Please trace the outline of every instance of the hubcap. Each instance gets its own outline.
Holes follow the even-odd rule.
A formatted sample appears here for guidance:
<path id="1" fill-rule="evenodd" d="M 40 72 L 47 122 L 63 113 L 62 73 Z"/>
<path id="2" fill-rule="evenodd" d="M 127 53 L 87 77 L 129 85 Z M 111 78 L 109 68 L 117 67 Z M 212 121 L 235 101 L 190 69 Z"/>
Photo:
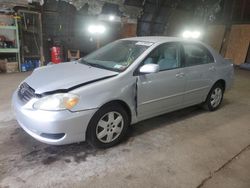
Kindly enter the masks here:
<path id="1" fill-rule="evenodd" d="M 220 103 L 222 98 L 222 89 L 220 88 L 216 88 L 213 92 L 211 96 L 211 103 L 212 107 L 216 108 Z"/>
<path id="2" fill-rule="evenodd" d="M 96 135 L 99 141 L 103 142 L 104 143 L 109 143 L 113 141 L 118 138 L 122 131 L 124 125 L 124 121 L 122 116 L 120 113 L 116 112 L 109 112 L 105 114 L 99 121 L 96 128 Z"/>

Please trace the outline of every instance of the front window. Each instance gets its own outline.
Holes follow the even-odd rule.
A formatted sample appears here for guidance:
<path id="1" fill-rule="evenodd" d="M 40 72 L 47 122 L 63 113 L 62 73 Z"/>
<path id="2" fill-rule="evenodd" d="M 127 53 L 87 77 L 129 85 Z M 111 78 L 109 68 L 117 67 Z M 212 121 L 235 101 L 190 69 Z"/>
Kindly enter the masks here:
<path id="1" fill-rule="evenodd" d="M 121 72 L 123 71 L 133 63 L 142 53 L 150 47 L 153 43 L 147 42 L 134 41 L 124 40 L 120 40 L 111 43 L 86 56 L 86 57 L 79 59 L 79 63 L 85 64 L 96 67 L 110 70 L 114 71 Z"/>
<path id="2" fill-rule="evenodd" d="M 179 44 L 175 43 L 166 43 L 161 45 L 156 48 L 148 55 L 143 64 L 158 64 L 159 66 L 159 70 L 161 71 L 175 69 L 180 67 L 179 54 Z"/>

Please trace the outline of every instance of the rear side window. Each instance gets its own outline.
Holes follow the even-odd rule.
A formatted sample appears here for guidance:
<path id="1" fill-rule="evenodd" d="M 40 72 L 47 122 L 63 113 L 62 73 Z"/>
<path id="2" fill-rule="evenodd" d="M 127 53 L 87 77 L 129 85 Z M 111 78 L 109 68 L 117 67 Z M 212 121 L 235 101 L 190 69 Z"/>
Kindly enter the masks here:
<path id="1" fill-rule="evenodd" d="M 193 44 L 185 43 L 183 44 L 184 52 L 185 66 L 192 66 L 204 64 L 213 63 L 214 61 L 213 57 L 209 51 L 204 47 L 198 44 Z"/>

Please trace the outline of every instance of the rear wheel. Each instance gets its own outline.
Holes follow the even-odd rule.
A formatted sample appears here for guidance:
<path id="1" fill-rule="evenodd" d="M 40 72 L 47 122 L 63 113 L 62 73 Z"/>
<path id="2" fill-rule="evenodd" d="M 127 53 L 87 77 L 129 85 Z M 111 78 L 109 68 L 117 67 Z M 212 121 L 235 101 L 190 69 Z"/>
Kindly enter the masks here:
<path id="1" fill-rule="evenodd" d="M 206 109 L 210 110 L 208 111 L 213 111 L 218 109 L 221 104 L 221 103 L 223 99 L 224 92 L 224 88 L 222 84 L 218 83 L 214 85 L 210 91 L 207 97 L 205 104 Z"/>
<path id="2" fill-rule="evenodd" d="M 89 124 L 88 130 L 87 133 L 87 141 L 93 146 L 99 148 L 106 148 L 111 147 L 121 142 L 122 140 L 126 135 L 128 129 L 129 123 L 129 118 L 127 113 L 121 105 L 117 104 L 112 104 L 101 107 L 92 118 Z"/>

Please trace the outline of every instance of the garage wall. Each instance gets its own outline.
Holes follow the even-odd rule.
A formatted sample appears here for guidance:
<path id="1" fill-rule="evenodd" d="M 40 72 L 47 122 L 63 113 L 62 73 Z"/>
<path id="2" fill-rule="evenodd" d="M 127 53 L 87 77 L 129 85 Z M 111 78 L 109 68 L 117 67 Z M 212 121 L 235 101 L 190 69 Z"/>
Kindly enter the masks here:
<path id="1" fill-rule="evenodd" d="M 137 24 L 133 23 L 124 23 L 121 30 L 121 38 L 134 37 L 136 36 L 137 28 Z"/>
<path id="2" fill-rule="evenodd" d="M 231 30 L 228 41 L 225 57 L 233 59 L 234 64 L 239 65 L 245 62 L 246 57 L 249 45 L 250 39 L 250 24 L 245 24 L 247 25 L 232 25 Z"/>
<path id="3" fill-rule="evenodd" d="M 204 38 L 204 42 L 205 42 L 215 49 L 219 54 L 220 52 L 220 51 L 222 44 L 225 32 L 225 25 L 209 25 L 206 29 Z"/>
<path id="4" fill-rule="evenodd" d="M 96 38 L 92 37 L 88 32 L 87 29 L 90 24 L 98 22 L 97 16 L 89 15 L 88 10 L 88 6 L 87 4 L 82 7 L 78 10 L 72 5 L 61 0 L 60 1 L 52 0 L 48 0 L 44 3 L 42 14 L 42 18 L 44 53 L 46 62 L 50 62 L 50 49 L 56 41 L 61 44 L 61 48 L 63 53 L 62 58 L 66 61 L 67 50 L 80 50 L 81 54 L 81 57 L 91 52 L 96 49 Z M 101 46 L 119 38 L 121 31 L 121 22 L 108 22 L 104 24 L 107 28 L 107 32 L 101 37 L 99 39 Z M 104 5 L 101 13 L 106 13 L 109 11 L 108 7 Z"/>
<path id="5" fill-rule="evenodd" d="M 177 36 L 177 37 L 181 36 L 182 32 L 187 29 L 185 28 L 190 25 L 189 24 L 189 23 L 193 18 L 193 13 L 189 11 L 181 10 L 173 10 L 171 14 L 168 21 L 168 26 L 167 26 L 165 31 L 165 35 L 173 36 Z"/>

